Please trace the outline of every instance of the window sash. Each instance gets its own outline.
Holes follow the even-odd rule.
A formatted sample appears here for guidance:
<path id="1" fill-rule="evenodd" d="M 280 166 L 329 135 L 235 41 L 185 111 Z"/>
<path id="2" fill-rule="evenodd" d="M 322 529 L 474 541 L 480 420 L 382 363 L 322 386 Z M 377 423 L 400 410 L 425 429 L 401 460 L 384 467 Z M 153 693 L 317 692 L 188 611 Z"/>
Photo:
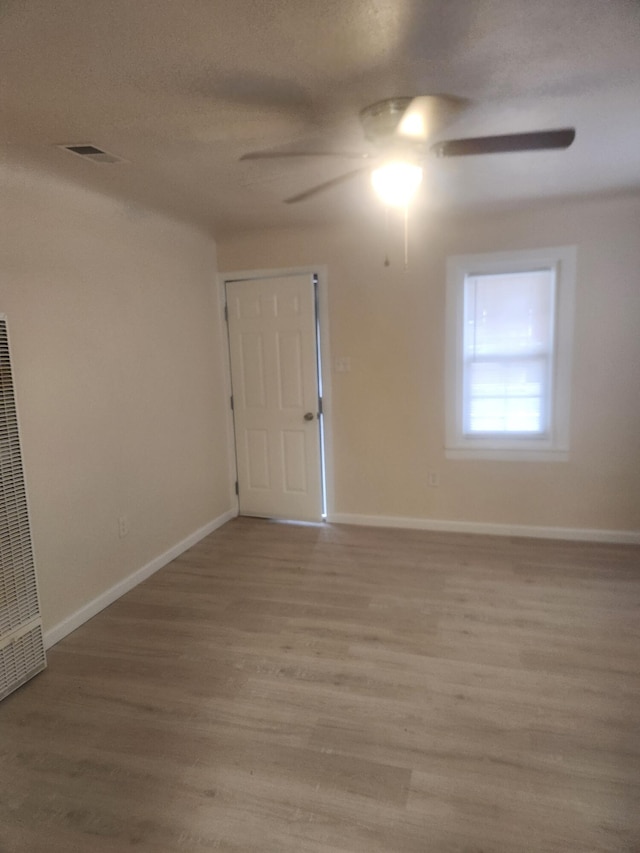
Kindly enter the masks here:
<path id="1" fill-rule="evenodd" d="M 514 268 L 496 273 L 469 273 L 464 277 L 462 321 L 462 436 L 468 438 L 494 437 L 548 439 L 552 415 L 553 369 L 555 322 L 555 269 L 550 267 L 531 269 Z M 497 280 L 502 279 L 510 291 L 511 299 L 515 293 L 515 314 L 512 318 L 508 312 L 499 320 L 504 303 L 498 301 L 496 292 L 481 294 L 482 278 L 493 280 L 494 288 Z M 494 325 L 493 335 L 479 335 L 480 307 L 489 305 L 489 323 Z M 530 307 L 525 321 L 523 305 L 518 306 L 518 297 L 526 303 L 527 292 L 540 309 L 537 313 Z M 538 334 L 530 334 L 533 326 Z"/>
<path id="2" fill-rule="evenodd" d="M 550 366 L 553 358 L 550 353 L 532 356 L 494 356 L 468 357 L 463 363 L 463 435 L 472 437 L 487 436 L 498 436 L 540 438 L 547 438 L 549 434 L 550 412 Z M 483 365 L 498 367 L 497 373 L 502 373 L 503 379 L 497 378 L 493 385 L 485 381 L 484 390 L 478 381 L 474 387 L 474 367 Z M 521 371 L 529 366 L 538 377 L 538 381 L 520 382 L 508 378 L 510 371 L 513 377 L 514 368 Z M 482 407 L 482 401 L 493 401 L 493 407 L 484 414 L 485 427 L 480 424 L 483 418 L 479 411 Z M 537 401 L 536 408 L 527 407 L 525 401 Z M 502 421 L 504 425 L 501 429 L 495 421 Z"/>

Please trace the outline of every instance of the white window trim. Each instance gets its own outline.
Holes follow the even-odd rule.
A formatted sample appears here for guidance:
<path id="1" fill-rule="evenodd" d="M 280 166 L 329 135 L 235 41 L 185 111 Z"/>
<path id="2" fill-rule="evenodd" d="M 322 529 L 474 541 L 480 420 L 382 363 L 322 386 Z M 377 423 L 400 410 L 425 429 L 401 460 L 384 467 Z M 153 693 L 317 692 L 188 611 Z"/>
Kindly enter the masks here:
<path id="1" fill-rule="evenodd" d="M 453 256 L 447 259 L 446 356 L 445 387 L 446 415 L 446 434 L 445 457 L 451 459 L 474 459 L 528 461 L 567 461 L 569 457 L 571 370 L 573 343 L 573 322 L 576 280 L 576 246 L 565 246 L 530 250 Z M 542 267 L 550 267 L 556 270 L 556 309 L 555 344 L 553 361 L 552 412 L 549 435 L 543 438 L 488 436 L 468 436 L 463 434 L 463 350 L 464 284 L 466 275 L 514 272 L 521 272 Z"/>

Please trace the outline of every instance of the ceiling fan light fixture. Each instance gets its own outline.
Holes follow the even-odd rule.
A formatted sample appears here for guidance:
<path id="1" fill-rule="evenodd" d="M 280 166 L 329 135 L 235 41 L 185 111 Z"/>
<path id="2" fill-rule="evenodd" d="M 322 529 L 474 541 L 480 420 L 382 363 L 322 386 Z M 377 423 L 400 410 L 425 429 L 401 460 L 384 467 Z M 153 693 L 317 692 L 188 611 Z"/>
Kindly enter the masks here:
<path id="1" fill-rule="evenodd" d="M 414 197 L 422 181 L 423 171 L 421 166 L 407 161 L 390 161 L 373 170 L 371 176 L 372 184 L 377 195 L 386 204 L 393 207 L 406 207 Z"/>
<path id="2" fill-rule="evenodd" d="M 417 113 L 405 116 L 399 125 L 399 132 L 405 137 L 419 139 L 424 139 L 427 135 L 427 127 L 423 116 Z"/>

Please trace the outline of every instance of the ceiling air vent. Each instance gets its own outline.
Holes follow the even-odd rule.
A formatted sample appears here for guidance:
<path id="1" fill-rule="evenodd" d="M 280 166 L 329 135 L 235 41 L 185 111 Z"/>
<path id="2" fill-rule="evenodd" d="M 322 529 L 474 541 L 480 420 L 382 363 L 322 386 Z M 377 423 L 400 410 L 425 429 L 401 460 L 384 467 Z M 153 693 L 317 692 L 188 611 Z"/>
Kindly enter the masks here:
<path id="1" fill-rule="evenodd" d="M 121 158 L 111 154 L 91 144 L 73 144 L 69 145 L 60 145 L 58 147 L 96 163 L 106 164 L 110 164 L 126 162 Z"/>

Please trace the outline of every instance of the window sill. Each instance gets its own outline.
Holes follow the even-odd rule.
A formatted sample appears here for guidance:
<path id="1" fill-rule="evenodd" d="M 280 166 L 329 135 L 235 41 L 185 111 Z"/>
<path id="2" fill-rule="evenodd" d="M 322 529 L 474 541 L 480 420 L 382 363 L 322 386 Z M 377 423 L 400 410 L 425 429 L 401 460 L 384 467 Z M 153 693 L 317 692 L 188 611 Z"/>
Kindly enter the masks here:
<path id="1" fill-rule="evenodd" d="M 533 449 L 506 449 L 468 448 L 445 448 L 445 458 L 453 460 L 474 460 L 528 462 L 567 462 L 569 458 L 569 450 Z"/>

